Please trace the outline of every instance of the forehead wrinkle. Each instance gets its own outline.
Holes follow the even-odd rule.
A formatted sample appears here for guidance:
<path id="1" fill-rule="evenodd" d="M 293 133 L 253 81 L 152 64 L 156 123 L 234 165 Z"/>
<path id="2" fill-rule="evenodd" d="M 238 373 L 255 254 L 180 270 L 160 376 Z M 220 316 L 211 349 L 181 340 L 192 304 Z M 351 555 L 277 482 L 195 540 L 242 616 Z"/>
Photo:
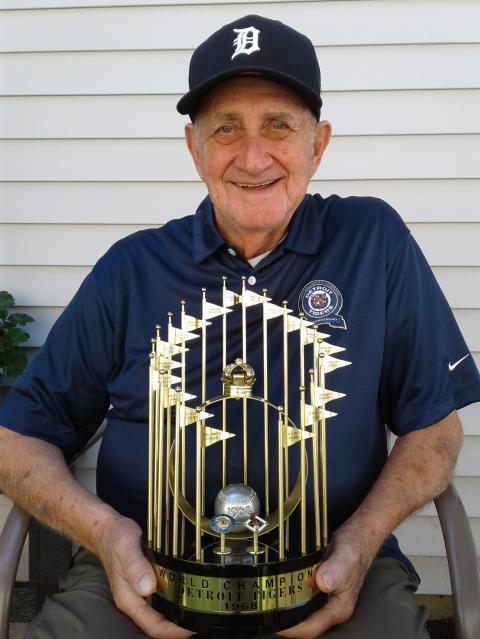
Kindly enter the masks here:
<path id="1" fill-rule="evenodd" d="M 293 121 L 297 119 L 299 119 L 290 113 L 283 111 L 270 111 L 264 113 L 263 116 L 264 119 L 276 119 L 288 121 Z"/>
<path id="2" fill-rule="evenodd" d="M 221 121 L 232 120 L 240 120 L 242 116 L 239 112 L 217 112 L 219 113 L 215 113 L 212 119 L 214 123 Z"/>
<path id="3" fill-rule="evenodd" d="M 261 118 L 264 120 L 271 120 L 275 119 L 287 121 L 292 122 L 298 120 L 298 116 L 296 117 L 290 113 L 285 111 L 268 111 L 261 114 Z M 230 121 L 240 121 L 243 119 L 243 115 L 238 112 L 220 112 L 214 114 L 212 118 L 212 123 L 215 124 L 219 122 Z"/>

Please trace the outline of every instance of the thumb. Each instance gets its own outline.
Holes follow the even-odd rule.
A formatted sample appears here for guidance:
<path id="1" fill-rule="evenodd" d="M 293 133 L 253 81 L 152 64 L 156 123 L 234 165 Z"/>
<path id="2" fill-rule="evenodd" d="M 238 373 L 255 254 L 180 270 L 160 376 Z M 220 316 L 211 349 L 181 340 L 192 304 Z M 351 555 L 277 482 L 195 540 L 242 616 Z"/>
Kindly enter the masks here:
<path id="1" fill-rule="evenodd" d="M 336 585 L 336 581 L 333 573 L 327 563 L 321 565 L 317 570 L 316 575 L 316 582 L 318 587 L 320 591 L 328 593 L 333 591 Z"/>
<path id="2" fill-rule="evenodd" d="M 152 566 L 140 550 L 138 550 L 135 557 L 131 557 L 131 559 L 126 567 L 125 575 L 128 581 L 137 593 L 143 597 L 147 597 L 154 593 L 157 587 L 157 580 Z"/>

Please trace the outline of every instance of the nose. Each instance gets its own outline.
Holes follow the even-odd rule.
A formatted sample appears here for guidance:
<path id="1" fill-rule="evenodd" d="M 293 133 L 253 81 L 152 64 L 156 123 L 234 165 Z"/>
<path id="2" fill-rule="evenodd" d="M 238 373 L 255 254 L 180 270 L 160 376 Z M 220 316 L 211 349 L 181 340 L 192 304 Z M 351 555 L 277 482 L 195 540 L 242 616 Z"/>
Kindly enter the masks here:
<path id="1" fill-rule="evenodd" d="M 235 165 L 240 170 L 251 175 L 260 175 L 271 167 L 274 161 L 268 150 L 268 142 L 259 137 L 249 137 L 243 141 L 242 145 L 235 159 Z"/>

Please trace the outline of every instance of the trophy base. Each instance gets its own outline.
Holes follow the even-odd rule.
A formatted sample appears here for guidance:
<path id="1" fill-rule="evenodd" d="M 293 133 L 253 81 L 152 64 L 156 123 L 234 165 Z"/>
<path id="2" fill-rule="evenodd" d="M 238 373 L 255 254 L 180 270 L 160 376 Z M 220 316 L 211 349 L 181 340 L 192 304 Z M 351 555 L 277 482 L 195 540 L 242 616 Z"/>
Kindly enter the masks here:
<path id="1" fill-rule="evenodd" d="M 327 595 L 317 590 L 315 578 L 316 567 L 323 555 L 324 548 L 300 556 L 279 560 L 275 549 L 267 546 L 261 555 L 248 553 L 249 543 L 228 540 L 232 552 L 227 555 L 215 554 L 218 542 L 204 548 L 201 562 L 168 556 L 145 547 L 145 551 L 153 565 L 157 576 L 158 588 L 152 599 L 153 607 L 179 626 L 195 631 L 199 637 L 224 639 L 233 637 L 237 639 L 271 634 L 298 624 L 327 601 Z"/>

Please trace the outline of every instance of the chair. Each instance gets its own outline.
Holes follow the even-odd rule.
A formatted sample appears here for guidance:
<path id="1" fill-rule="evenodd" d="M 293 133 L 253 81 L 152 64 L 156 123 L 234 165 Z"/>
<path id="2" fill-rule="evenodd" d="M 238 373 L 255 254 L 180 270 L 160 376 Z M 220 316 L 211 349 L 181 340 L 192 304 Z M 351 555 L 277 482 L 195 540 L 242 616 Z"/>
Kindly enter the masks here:
<path id="1" fill-rule="evenodd" d="M 480 580 L 476 550 L 469 522 L 462 503 L 454 486 L 450 484 L 441 495 L 436 498 L 435 502 L 444 538 L 448 561 L 454 606 L 455 628 L 455 639 L 478 639 L 480 635 Z M 0 537 L 0 639 L 8 639 L 10 600 L 20 556 L 29 525 L 30 516 L 15 504 L 11 510 Z"/>

